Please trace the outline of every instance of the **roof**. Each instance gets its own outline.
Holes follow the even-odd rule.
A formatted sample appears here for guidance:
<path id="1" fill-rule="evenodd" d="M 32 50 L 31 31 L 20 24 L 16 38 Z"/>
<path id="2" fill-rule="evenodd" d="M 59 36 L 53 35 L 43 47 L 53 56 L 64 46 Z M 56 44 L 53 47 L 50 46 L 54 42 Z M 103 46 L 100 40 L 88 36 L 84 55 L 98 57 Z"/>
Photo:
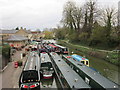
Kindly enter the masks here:
<path id="1" fill-rule="evenodd" d="M 19 32 L 21 30 L 22 30 L 27 33 L 30 34 L 32 32 L 30 30 L 22 29 L 18 30 L 15 31 Z"/>
<path id="2" fill-rule="evenodd" d="M 89 60 L 83 57 L 78 55 L 71 55 L 72 57 L 73 58 L 78 61 L 85 60 Z"/>
<path id="3" fill-rule="evenodd" d="M 29 30 L 25 30 L 26 32 L 30 34 L 32 32 Z"/>
<path id="4" fill-rule="evenodd" d="M 50 62 L 51 62 L 49 55 L 46 53 L 42 53 L 40 54 L 41 56 L 41 63 Z"/>
<path id="5" fill-rule="evenodd" d="M 32 34 L 37 34 L 39 32 L 37 31 L 31 31 Z"/>
<path id="6" fill-rule="evenodd" d="M 14 34 L 19 31 L 19 30 L 12 29 L 12 30 L 2 30 L 0 29 L 0 33 L 2 33 L 2 34 Z M 24 29 L 22 29 L 24 31 L 29 34 L 32 32 L 30 30 L 24 30 Z M 21 29 L 20 29 L 21 30 Z"/>
<path id="7" fill-rule="evenodd" d="M 55 44 L 54 44 L 56 46 L 60 48 L 67 48 L 62 46 L 61 45 Z"/>
<path id="8" fill-rule="evenodd" d="M 48 45 L 55 48 L 56 48 L 58 47 L 51 44 Z"/>
<path id="9" fill-rule="evenodd" d="M 1 32 L 0 33 L 5 34 L 13 34 L 17 32 L 17 30 L 2 30 L 0 29 Z"/>
<path id="10" fill-rule="evenodd" d="M 37 53 L 35 52 L 31 52 L 29 57 L 28 58 L 24 68 L 24 72 L 26 70 L 39 70 L 39 57 Z M 35 55 L 35 56 L 34 57 L 34 55 Z"/>
<path id="11" fill-rule="evenodd" d="M 70 88 L 74 88 L 73 87 L 78 89 L 81 88 L 92 88 L 90 86 L 85 83 L 85 82 L 73 69 L 62 59 L 61 58 L 57 53 L 51 52 L 50 55 L 52 56 L 55 63 L 61 72 L 68 83 L 70 87 Z"/>
<path id="12" fill-rule="evenodd" d="M 18 35 L 12 35 L 8 37 L 5 41 L 19 41 L 28 40 L 28 38 L 24 36 Z"/>

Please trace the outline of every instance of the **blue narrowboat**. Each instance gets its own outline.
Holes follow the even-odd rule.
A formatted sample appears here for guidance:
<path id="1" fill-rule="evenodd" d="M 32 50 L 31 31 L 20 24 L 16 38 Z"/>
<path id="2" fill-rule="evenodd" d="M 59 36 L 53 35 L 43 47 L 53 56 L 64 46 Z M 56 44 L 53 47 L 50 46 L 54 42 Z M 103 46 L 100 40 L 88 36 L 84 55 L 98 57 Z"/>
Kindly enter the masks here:
<path id="1" fill-rule="evenodd" d="M 89 60 L 81 56 L 74 54 L 75 55 L 71 55 L 73 59 L 80 62 L 89 67 Z"/>

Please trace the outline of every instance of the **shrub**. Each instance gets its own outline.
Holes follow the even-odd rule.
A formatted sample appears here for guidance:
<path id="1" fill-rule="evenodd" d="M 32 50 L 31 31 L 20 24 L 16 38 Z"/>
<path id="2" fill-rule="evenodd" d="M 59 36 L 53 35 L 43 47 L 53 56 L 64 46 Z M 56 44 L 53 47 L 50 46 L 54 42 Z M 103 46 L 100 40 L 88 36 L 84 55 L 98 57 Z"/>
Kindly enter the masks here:
<path id="1" fill-rule="evenodd" d="M 3 45 L 2 50 L 2 55 L 6 58 L 10 58 L 10 46 L 8 45 Z"/>
<path id="2" fill-rule="evenodd" d="M 22 61 L 20 60 L 16 61 L 18 62 L 18 66 L 22 66 Z"/>
<path id="3" fill-rule="evenodd" d="M 27 54 L 23 53 L 23 57 L 27 56 L 25 55 Z"/>

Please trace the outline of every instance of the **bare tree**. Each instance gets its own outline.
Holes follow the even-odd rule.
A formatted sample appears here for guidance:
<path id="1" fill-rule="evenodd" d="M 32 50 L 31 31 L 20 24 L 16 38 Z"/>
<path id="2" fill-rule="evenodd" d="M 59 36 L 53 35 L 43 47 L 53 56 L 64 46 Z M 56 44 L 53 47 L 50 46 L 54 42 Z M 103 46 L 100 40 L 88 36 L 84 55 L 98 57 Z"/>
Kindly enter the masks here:
<path id="1" fill-rule="evenodd" d="M 74 2 L 68 1 L 65 6 L 64 8 L 63 15 L 63 19 L 62 20 L 65 25 L 66 26 L 70 28 L 71 29 L 73 29 L 77 31 L 77 33 L 80 29 L 80 27 L 82 16 L 82 8 L 76 6 Z"/>
<path id="2" fill-rule="evenodd" d="M 68 1 L 65 6 L 63 12 L 63 17 L 62 21 L 65 26 L 71 28 L 69 29 L 74 29 L 74 26 L 76 29 L 76 26 L 74 22 L 73 15 L 73 14 L 75 7 L 75 3 L 73 2 Z"/>
<path id="3" fill-rule="evenodd" d="M 93 28 L 94 23 L 96 20 L 96 18 L 94 18 L 99 16 L 97 16 L 98 14 L 97 4 L 96 0 L 90 0 L 86 2 L 83 8 L 84 8 L 84 20 L 83 31 L 87 32 L 89 37 L 91 33 Z"/>
<path id="4" fill-rule="evenodd" d="M 74 28 L 79 32 L 81 28 L 81 21 L 83 16 L 82 12 L 82 8 L 80 7 L 76 7 L 73 14 L 74 23 L 76 27 Z"/>
<path id="5" fill-rule="evenodd" d="M 104 10 L 103 17 L 104 22 L 106 29 L 106 38 L 110 38 L 110 35 L 113 25 L 115 25 L 116 22 L 117 24 L 116 20 L 117 18 L 116 17 L 117 13 L 115 9 L 113 8 L 109 8 L 108 6 L 108 8 Z"/>

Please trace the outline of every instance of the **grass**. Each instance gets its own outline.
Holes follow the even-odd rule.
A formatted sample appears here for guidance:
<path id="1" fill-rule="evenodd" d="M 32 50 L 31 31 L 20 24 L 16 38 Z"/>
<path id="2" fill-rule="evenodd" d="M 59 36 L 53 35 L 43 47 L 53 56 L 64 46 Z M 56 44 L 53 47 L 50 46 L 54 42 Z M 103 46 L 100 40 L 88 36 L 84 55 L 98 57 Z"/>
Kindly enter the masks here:
<path id="1" fill-rule="evenodd" d="M 70 48 L 74 49 L 85 54 L 98 58 L 105 60 L 111 63 L 116 65 L 120 65 L 118 58 L 119 58 L 118 55 L 119 53 L 107 50 L 102 50 L 98 49 L 85 46 L 83 46 L 78 44 L 72 43 L 67 42 L 69 41 L 63 40 L 59 40 L 58 42 L 63 45 Z"/>

